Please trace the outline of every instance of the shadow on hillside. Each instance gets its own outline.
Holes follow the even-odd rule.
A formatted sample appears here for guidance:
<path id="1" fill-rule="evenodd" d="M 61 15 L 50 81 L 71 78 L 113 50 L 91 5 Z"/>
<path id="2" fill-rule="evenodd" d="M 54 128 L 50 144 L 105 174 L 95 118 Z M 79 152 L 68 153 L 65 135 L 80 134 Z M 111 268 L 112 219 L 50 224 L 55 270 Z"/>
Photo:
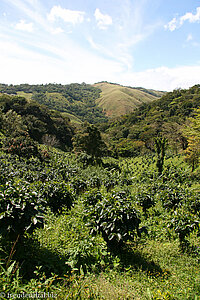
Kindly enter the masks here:
<path id="1" fill-rule="evenodd" d="M 162 268 L 150 258 L 147 257 L 138 250 L 136 249 L 133 250 L 131 247 L 127 246 L 122 248 L 121 251 L 116 254 L 119 258 L 123 269 L 128 269 L 126 268 L 132 267 L 136 269 L 137 270 L 139 269 L 143 271 L 145 271 L 150 274 L 149 275 L 153 276 L 155 275 L 160 276 L 167 275 L 166 270 L 162 270 Z"/>
<path id="2" fill-rule="evenodd" d="M 22 240 L 16 245 L 15 249 L 11 258 L 12 261 L 16 260 L 19 264 L 20 274 L 24 279 L 29 280 L 35 277 L 35 272 L 38 266 L 39 268 L 39 275 L 41 278 L 43 271 L 48 278 L 52 273 L 61 276 L 70 272 L 72 267 L 66 265 L 67 257 L 60 255 L 54 251 L 41 246 L 38 241 L 27 238 Z M 166 270 L 163 271 L 161 267 L 152 260 L 151 258 L 147 257 L 138 250 L 131 247 L 132 246 L 127 245 L 122 247 L 113 249 L 114 250 L 109 252 L 116 257 L 118 257 L 120 261 L 121 270 L 124 271 L 129 268 L 133 268 L 137 270 L 141 270 L 148 273 L 149 276 L 167 276 L 170 274 L 166 274 Z M 94 263 L 93 259 L 90 255 L 87 260 L 81 260 L 79 265 L 86 265 L 89 267 Z M 111 265 L 113 263 L 110 261 Z"/>
<path id="3" fill-rule="evenodd" d="M 38 276 L 42 276 L 43 271 L 47 277 L 53 275 L 51 274 L 63 275 L 70 271 L 70 267 L 65 264 L 66 260 L 66 257 L 60 255 L 46 248 L 41 246 L 38 242 L 29 238 L 23 238 L 15 246 L 13 253 L 11 257 L 11 261 L 16 261 L 18 266 L 20 270 L 20 274 L 24 279 L 29 280 L 32 278 L 36 277 L 35 271 L 36 271 L 38 266 L 40 275 Z M 8 253 L 12 251 L 8 247 L 6 252 Z"/>

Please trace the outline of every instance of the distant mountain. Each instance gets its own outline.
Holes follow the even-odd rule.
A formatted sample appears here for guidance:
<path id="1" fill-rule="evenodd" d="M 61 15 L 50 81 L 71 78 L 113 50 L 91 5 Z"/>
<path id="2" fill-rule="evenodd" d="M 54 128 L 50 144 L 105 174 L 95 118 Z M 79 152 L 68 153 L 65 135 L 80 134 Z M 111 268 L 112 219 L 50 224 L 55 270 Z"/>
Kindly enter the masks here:
<path id="1" fill-rule="evenodd" d="M 90 123 L 103 123 L 107 122 L 109 118 L 117 117 L 132 112 L 143 104 L 146 103 L 150 103 L 155 100 L 160 98 L 164 93 L 159 91 L 149 90 L 142 88 L 137 88 L 127 87 L 116 84 L 105 82 L 101 82 L 93 85 L 85 84 L 86 83 L 79 84 L 75 83 L 66 85 L 57 84 L 35 85 L 24 84 L 16 85 L 12 85 L 0 84 L 0 93 L 5 93 L 13 95 L 18 95 L 24 97 L 29 101 L 33 100 L 38 102 L 40 104 L 47 106 L 49 109 L 58 111 L 69 117 L 72 122 L 77 124 L 86 121 Z"/>
<path id="2" fill-rule="evenodd" d="M 196 85 L 188 89 L 178 89 L 171 92 L 165 93 L 165 95 L 155 101 L 142 105 L 136 110 L 131 113 L 127 114 L 109 122 L 105 126 L 100 129 L 107 135 L 107 139 L 111 141 L 118 147 L 122 144 L 125 149 L 124 143 L 130 141 L 144 144 L 148 149 L 154 149 L 154 138 L 160 136 L 165 136 L 168 140 L 169 145 L 177 151 L 178 146 L 181 150 L 186 150 L 187 142 L 182 132 L 182 129 L 187 122 L 187 119 L 194 116 L 194 110 L 200 107 L 200 85 Z"/>
<path id="3" fill-rule="evenodd" d="M 162 97 L 166 93 L 160 91 L 150 90 L 142 88 L 137 88 L 122 86 L 122 85 L 105 82 L 100 82 L 93 85 L 95 87 L 101 90 L 100 97 L 96 99 L 96 103 L 99 107 L 103 109 L 107 117 L 116 117 L 133 112 L 138 107 L 145 103 L 149 103 Z"/>
<path id="4" fill-rule="evenodd" d="M 100 123 L 105 122 L 108 120 L 101 108 L 99 108 L 95 101 L 99 96 L 101 91 L 97 88 L 85 83 L 79 84 L 78 83 L 65 85 L 57 84 L 35 85 L 24 84 L 16 85 L 12 85 L 0 84 L 0 93 L 5 93 L 13 95 L 18 95 L 24 97 L 29 101 L 33 100 L 36 101 L 40 104 L 47 106 L 49 109 L 58 111 L 68 116 L 72 122 L 76 123 L 80 123 L 86 121 L 90 123 Z"/>

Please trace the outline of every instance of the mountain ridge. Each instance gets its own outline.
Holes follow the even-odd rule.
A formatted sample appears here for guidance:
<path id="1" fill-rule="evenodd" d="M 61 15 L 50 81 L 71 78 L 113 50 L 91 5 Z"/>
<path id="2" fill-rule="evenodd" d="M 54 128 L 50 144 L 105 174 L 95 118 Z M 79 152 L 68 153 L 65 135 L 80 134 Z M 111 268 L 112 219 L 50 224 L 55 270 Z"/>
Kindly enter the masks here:
<path id="1" fill-rule="evenodd" d="M 144 89 L 146 88 L 138 88 L 126 86 L 121 85 L 108 82 L 100 82 L 93 85 L 94 86 L 101 90 L 100 97 L 96 99 L 96 103 L 99 107 L 103 109 L 107 117 L 118 117 L 122 115 L 127 114 L 132 112 L 140 106 L 145 103 L 149 103 L 163 96 L 166 92 Z"/>
<path id="2" fill-rule="evenodd" d="M 34 100 L 52 110 L 56 110 L 68 115 L 72 122 L 79 123 L 86 121 L 90 123 L 100 123 L 108 121 L 109 118 L 113 118 L 130 113 L 145 103 L 149 103 L 161 97 L 165 92 L 150 90 L 141 87 L 137 88 L 133 87 L 123 86 L 119 84 L 106 82 L 104 81 L 92 85 L 84 83 L 80 84 L 74 83 L 66 85 L 57 84 L 35 85 L 24 84 L 16 85 L 12 85 L 0 84 L 0 93 L 15 94 L 24 97 L 29 101 Z"/>

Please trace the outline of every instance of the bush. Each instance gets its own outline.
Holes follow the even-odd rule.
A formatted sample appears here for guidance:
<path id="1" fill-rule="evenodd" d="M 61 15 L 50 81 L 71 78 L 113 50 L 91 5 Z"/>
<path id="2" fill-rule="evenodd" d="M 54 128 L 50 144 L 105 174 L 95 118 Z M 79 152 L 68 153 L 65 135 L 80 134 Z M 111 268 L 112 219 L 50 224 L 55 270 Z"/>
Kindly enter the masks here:
<path id="1" fill-rule="evenodd" d="M 32 156 L 41 158 L 41 155 L 38 149 L 37 143 L 31 139 L 27 132 L 22 132 L 24 133 L 16 137 L 6 138 L 4 142 L 3 149 L 6 153 L 12 154 L 16 154 L 20 157 L 30 158 Z"/>
<path id="2" fill-rule="evenodd" d="M 41 224 L 43 219 L 42 215 L 44 210 L 44 199 L 36 192 L 30 190 L 29 186 L 20 182 L 16 184 L 11 184 L 13 183 L 9 182 L 4 185 L 0 186 L 0 233 L 5 236 L 8 234 L 10 237 L 15 239 L 18 235 L 22 235 L 26 232 L 32 232 L 34 228 Z"/>
<path id="3" fill-rule="evenodd" d="M 185 210 L 178 210 L 176 211 L 175 212 L 175 216 L 171 221 L 168 226 L 169 227 L 174 229 L 174 230 L 176 234 L 177 232 L 180 243 L 180 246 L 182 250 L 183 250 L 187 249 L 189 245 L 189 241 L 186 240 L 186 236 L 187 238 L 190 234 L 192 232 L 197 229 L 199 232 L 200 230 L 200 226 L 199 228 L 200 223 L 198 219 L 193 215 L 189 213 L 185 212 Z"/>
<path id="4" fill-rule="evenodd" d="M 84 198 L 85 207 L 84 214 L 87 221 L 87 225 L 91 228 L 91 233 L 95 234 L 99 232 L 107 243 L 108 247 L 115 251 L 123 246 L 126 241 L 132 240 L 136 234 L 140 235 L 139 225 L 141 221 L 140 220 L 137 213 L 132 204 L 131 200 L 127 196 L 124 191 L 118 192 L 113 192 L 111 196 L 103 197 L 100 192 L 96 193 L 96 191 L 91 191 L 89 194 L 87 193 Z"/>
<path id="5" fill-rule="evenodd" d="M 56 213 L 62 210 L 63 206 L 69 209 L 71 208 L 74 202 L 74 198 L 71 190 L 68 184 L 63 181 L 58 182 L 54 181 L 51 181 L 42 186 L 42 191 L 43 196 L 46 200 L 47 205 L 50 207 L 52 211 Z"/>

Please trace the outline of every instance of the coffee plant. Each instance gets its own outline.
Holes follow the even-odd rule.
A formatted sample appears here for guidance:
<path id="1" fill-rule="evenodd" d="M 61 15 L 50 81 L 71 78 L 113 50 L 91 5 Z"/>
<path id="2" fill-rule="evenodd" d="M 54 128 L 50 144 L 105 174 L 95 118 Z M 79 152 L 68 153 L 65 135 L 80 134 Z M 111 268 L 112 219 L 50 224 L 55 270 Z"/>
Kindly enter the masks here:
<path id="1" fill-rule="evenodd" d="M 84 214 L 87 221 L 87 225 L 91 228 L 91 233 L 96 234 L 101 233 L 109 248 L 116 251 L 116 246 L 120 248 L 124 245 L 126 241 L 134 239 L 135 235 L 140 235 L 139 225 L 141 221 L 136 210 L 134 208 L 132 204 L 131 200 L 124 191 L 119 192 L 113 192 L 111 195 L 103 196 L 99 193 L 93 196 L 90 194 L 86 194 L 84 199 L 85 205 Z"/>
<path id="2" fill-rule="evenodd" d="M 148 192 L 142 192 L 137 195 L 136 194 L 136 199 L 139 205 L 142 207 L 144 214 L 147 214 L 147 210 L 153 206 L 155 205 L 154 197 L 155 196 L 151 194 L 150 191 Z"/>
<path id="3" fill-rule="evenodd" d="M 13 183 L 9 182 L 4 185 L 0 185 L 0 233 L 4 235 L 15 236 L 22 235 L 26 232 L 32 232 L 34 228 L 41 224 L 43 220 L 43 215 L 45 203 L 44 199 L 35 191 L 31 191 L 28 185 L 20 182 L 16 184 L 11 184 Z"/>
<path id="4" fill-rule="evenodd" d="M 185 210 L 179 211 L 178 210 L 174 212 L 174 217 L 168 225 L 169 228 L 173 228 L 175 232 L 178 236 L 180 243 L 180 245 L 181 249 L 185 250 L 189 245 L 189 241 L 185 239 L 188 237 L 189 237 L 190 233 L 191 233 L 196 230 L 199 232 L 200 232 L 200 221 L 193 215 L 184 211 Z"/>
<path id="5" fill-rule="evenodd" d="M 65 207 L 69 210 L 71 208 L 74 202 L 74 197 L 69 185 L 63 181 L 58 182 L 56 181 L 51 181 L 40 187 L 42 188 L 41 192 L 43 196 L 46 201 L 47 205 L 51 208 L 54 213 L 61 212 L 62 208 Z"/>

